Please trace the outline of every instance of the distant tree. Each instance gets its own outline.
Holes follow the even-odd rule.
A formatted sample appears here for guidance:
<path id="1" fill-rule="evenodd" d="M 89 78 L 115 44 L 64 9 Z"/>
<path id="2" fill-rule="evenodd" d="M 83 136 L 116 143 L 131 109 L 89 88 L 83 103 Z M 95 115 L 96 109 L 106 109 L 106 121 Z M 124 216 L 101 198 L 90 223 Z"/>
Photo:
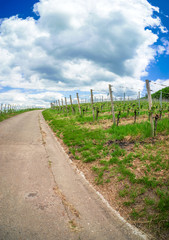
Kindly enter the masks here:
<path id="1" fill-rule="evenodd" d="M 154 98 L 159 99 L 160 97 L 160 93 L 162 90 L 162 98 L 165 99 L 169 99 L 169 87 L 165 87 L 167 88 L 164 88 L 152 94 L 152 98 Z"/>

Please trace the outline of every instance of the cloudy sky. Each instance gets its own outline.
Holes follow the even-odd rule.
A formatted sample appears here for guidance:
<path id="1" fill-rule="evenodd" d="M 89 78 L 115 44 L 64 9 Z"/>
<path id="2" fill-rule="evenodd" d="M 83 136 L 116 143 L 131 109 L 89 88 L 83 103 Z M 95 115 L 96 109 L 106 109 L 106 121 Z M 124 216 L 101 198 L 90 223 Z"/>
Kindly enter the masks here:
<path id="1" fill-rule="evenodd" d="M 139 91 L 141 91 L 142 97 L 145 93 L 145 78 L 152 81 L 151 87 L 153 91 L 160 89 L 165 86 L 169 86 L 169 70 L 168 66 L 169 60 L 169 16 L 169 7 L 166 0 L 127 0 L 42 0 L 38 1 L 34 0 L 0 0 L 0 103 L 31 105 L 44 106 L 48 107 L 50 102 L 71 95 L 73 99 L 78 91 L 81 98 L 85 98 L 89 96 L 89 90 L 93 89 L 96 96 L 106 95 L 108 88 L 108 84 L 112 84 L 114 97 L 122 96 L 125 91 L 126 96 L 135 97 Z"/>

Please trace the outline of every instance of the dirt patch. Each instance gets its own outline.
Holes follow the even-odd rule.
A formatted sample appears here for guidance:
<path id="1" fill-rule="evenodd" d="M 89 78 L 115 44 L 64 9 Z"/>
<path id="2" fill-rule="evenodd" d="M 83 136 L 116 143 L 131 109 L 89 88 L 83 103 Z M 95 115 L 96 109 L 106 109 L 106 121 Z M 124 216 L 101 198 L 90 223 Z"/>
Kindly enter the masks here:
<path id="1" fill-rule="evenodd" d="M 110 146 L 114 144 L 118 144 L 122 149 L 126 149 L 127 151 L 132 150 L 135 144 L 135 141 L 131 138 L 127 140 L 124 139 L 123 141 L 121 140 L 112 140 L 106 141 L 108 142 L 104 145 L 106 146 Z"/>
<path id="2" fill-rule="evenodd" d="M 113 124 L 113 120 L 111 119 L 103 119 L 96 121 L 92 122 L 88 122 L 81 124 L 83 123 L 77 123 L 79 126 L 87 128 L 93 130 L 101 128 L 106 130 L 106 129 L 110 128 Z M 131 117 L 127 118 L 121 118 L 120 121 L 119 126 L 122 125 L 133 124 L 134 122 L 134 117 Z M 140 123 L 148 120 L 148 116 L 146 115 L 141 116 L 137 117 L 136 123 Z"/>
<path id="3" fill-rule="evenodd" d="M 120 124 L 118 125 L 122 125 L 133 124 L 134 122 L 134 117 L 130 117 L 128 118 L 121 118 L 120 120 Z M 136 123 L 140 123 L 144 121 L 147 121 L 148 120 L 148 116 L 146 115 L 140 115 L 142 116 L 137 116 L 136 121 Z"/>

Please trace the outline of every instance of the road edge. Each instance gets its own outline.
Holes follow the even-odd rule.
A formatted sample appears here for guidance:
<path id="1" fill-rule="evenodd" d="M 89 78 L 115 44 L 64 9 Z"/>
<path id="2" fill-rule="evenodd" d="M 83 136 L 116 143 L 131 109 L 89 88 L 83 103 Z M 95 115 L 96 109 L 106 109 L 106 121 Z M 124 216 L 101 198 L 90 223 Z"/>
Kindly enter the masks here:
<path id="1" fill-rule="evenodd" d="M 93 190 L 100 199 L 107 207 L 112 213 L 114 215 L 122 222 L 123 222 L 127 229 L 129 229 L 132 233 L 134 235 L 144 240 L 150 240 L 154 238 L 150 235 L 144 232 L 140 229 L 139 229 L 135 226 L 131 224 L 121 216 L 119 212 L 114 209 L 104 197 L 100 192 L 96 190 L 94 186 L 89 182 L 82 171 L 78 169 L 74 162 L 71 160 L 69 156 L 66 152 L 58 139 L 59 139 L 54 132 L 47 122 L 44 118 L 42 112 L 40 114 L 46 125 L 49 130 L 49 131 L 57 142 L 57 144 L 60 149 L 60 151 L 62 151 L 66 158 L 66 159 L 71 166 L 72 166 L 73 170 L 77 172 L 83 179 L 88 186 Z"/>

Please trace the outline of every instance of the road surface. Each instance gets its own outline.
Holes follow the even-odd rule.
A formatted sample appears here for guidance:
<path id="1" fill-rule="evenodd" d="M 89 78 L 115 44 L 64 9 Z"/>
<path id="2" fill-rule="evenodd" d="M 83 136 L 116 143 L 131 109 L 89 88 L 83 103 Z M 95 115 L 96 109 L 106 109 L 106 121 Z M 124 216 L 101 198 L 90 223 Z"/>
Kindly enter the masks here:
<path id="1" fill-rule="evenodd" d="M 43 119 L 41 111 L 31 111 L 11 118 L 0 123 L 0 240 L 118 240 L 136 240 L 147 239 L 147 237 L 128 224 L 113 211 L 103 200 L 76 169 L 72 165 L 68 157 L 65 153 L 50 129 Z"/>

